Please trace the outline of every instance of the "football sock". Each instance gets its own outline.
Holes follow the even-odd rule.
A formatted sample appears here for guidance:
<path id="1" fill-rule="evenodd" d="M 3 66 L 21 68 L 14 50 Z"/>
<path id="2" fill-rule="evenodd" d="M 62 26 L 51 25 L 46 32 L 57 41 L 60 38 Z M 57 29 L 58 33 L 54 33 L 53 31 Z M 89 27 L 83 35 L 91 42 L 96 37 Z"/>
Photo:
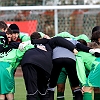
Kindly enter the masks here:
<path id="1" fill-rule="evenodd" d="M 86 92 L 83 94 L 83 100 L 92 100 L 92 93 Z"/>
<path id="2" fill-rule="evenodd" d="M 83 96 L 80 88 L 76 89 L 73 91 L 75 97 L 74 100 L 83 100 Z"/>

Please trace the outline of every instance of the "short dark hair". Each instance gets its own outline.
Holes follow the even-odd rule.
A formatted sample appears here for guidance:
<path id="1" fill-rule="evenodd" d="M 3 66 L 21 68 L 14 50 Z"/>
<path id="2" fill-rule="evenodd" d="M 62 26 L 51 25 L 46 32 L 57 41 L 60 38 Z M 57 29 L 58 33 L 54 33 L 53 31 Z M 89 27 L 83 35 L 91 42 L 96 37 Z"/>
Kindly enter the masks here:
<path id="1" fill-rule="evenodd" d="M 6 32 L 6 34 L 12 34 L 13 33 L 11 29 L 9 27 Z"/>
<path id="2" fill-rule="evenodd" d="M 92 34 L 96 31 L 100 30 L 100 26 L 95 26 L 92 30 Z"/>
<path id="3" fill-rule="evenodd" d="M 0 21 L 0 29 L 4 29 L 4 30 L 9 27 L 7 25 L 4 21 Z"/>
<path id="4" fill-rule="evenodd" d="M 85 40 L 81 39 L 78 39 L 80 40 L 76 40 L 83 44 L 87 46 L 87 42 Z"/>
<path id="5" fill-rule="evenodd" d="M 94 42 L 98 43 L 98 38 L 100 38 L 100 30 L 93 32 L 92 36 L 91 37 L 91 41 Z"/>
<path id="6" fill-rule="evenodd" d="M 41 35 L 37 32 L 33 32 L 30 37 L 31 37 L 31 40 L 36 39 L 42 38 L 41 37 Z"/>

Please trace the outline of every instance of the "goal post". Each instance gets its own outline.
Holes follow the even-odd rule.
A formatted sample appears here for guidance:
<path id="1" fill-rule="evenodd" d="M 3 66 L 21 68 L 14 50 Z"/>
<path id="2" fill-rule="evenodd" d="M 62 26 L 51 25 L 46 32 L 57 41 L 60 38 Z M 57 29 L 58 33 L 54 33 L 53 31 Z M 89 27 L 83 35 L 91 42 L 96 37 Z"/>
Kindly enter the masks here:
<path id="1" fill-rule="evenodd" d="M 65 5 L 63 6 L 2 6 L 0 7 L 0 11 L 3 10 L 7 10 L 5 11 L 10 10 L 57 10 L 70 9 L 96 9 L 100 8 L 100 5 Z"/>

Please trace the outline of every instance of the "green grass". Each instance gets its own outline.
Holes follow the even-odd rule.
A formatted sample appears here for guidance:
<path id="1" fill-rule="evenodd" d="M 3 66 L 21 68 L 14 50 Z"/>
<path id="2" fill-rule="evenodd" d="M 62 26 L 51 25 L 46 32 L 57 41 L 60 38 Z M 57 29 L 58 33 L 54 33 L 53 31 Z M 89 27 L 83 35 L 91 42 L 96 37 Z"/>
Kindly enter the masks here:
<path id="1" fill-rule="evenodd" d="M 15 99 L 13 100 L 26 100 L 26 92 L 24 82 L 23 77 L 15 77 L 15 91 L 16 89 L 15 94 Z M 66 83 L 65 94 L 65 100 L 73 100 L 72 97 L 71 89 L 70 88 L 69 82 L 67 79 Z M 57 100 L 56 99 L 57 92 L 55 90 L 55 99 L 53 100 Z"/>
<path id="2" fill-rule="evenodd" d="M 25 99 L 26 97 L 26 92 L 23 78 L 21 77 L 15 77 L 15 90 L 16 88 L 15 96 L 15 100 L 27 100 Z M 65 100 L 72 100 L 72 96 L 69 84 L 68 80 L 66 83 L 65 97 Z M 56 94 L 57 94 L 55 90 L 55 100 L 56 100 Z"/>
<path id="3" fill-rule="evenodd" d="M 23 78 L 21 77 L 15 77 L 15 91 L 16 89 L 15 94 L 15 99 L 13 100 L 26 100 L 26 92 Z M 65 100 L 73 100 L 72 97 L 71 89 L 70 88 L 69 82 L 67 79 L 66 83 L 65 94 Z M 53 100 L 56 100 L 56 97 L 57 93 L 55 89 L 55 99 Z"/>
<path id="4" fill-rule="evenodd" d="M 23 78 L 21 77 L 15 77 L 15 99 L 13 100 L 27 100 L 25 99 L 26 97 L 26 92 Z"/>

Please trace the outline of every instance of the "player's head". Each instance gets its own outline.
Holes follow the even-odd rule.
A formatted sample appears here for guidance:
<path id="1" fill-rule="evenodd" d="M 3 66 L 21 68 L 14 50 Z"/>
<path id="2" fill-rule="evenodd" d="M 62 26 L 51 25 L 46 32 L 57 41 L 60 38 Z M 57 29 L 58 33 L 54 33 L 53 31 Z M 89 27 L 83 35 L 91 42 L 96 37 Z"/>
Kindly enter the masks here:
<path id="1" fill-rule="evenodd" d="M 2 32 L 6 32 L 8 27 L 6 23 L 4 21 L 0 21 L 0 31 Z"/>
<path id="2" fill-rule="evenodd" d="M 96 42 L 96 43 L 100 44 L 100 30 L 93 32 L 92 37 L 91 35 L 91 40 L 92 42 Z"/>
<path id="3" fill-rule="evenodd" d="M 11 29 L 9 27 L 6 32 L 7 37 L 8 39 L 8 41 L 9 43 L 12 39 L 12 33 L 13 33 Z"/>
<path id="4" fill-rule="evenodd" d="M 37 32 L 33 32 L 30 37 L 31 37 L 31 41 L 33 39 L 40 39 L 41 37 L 41 35 Z"/>
<path id="5" fill-rule="evenodd" d="M 100 30 L 100 26 L 95 26 L 94 28 L 93 26 L 92 33 L 92 34 L 96 31 Z"/>
<path id="6" fill-rule="evenodd" d="M 83 44 L 87 46 L 87 42 L 83 39 L 78 39 L 80 40 L 76 40 Z"/>
<path id="7" fill-rule="evenodd" d="M 12 32 L 12 41 L 17 41 L 17 40 L 19 36 L 20 31 L 18 26 L 16 24 L 12 24 L 8 27 L 12 30 L 13 34 Z"/>

